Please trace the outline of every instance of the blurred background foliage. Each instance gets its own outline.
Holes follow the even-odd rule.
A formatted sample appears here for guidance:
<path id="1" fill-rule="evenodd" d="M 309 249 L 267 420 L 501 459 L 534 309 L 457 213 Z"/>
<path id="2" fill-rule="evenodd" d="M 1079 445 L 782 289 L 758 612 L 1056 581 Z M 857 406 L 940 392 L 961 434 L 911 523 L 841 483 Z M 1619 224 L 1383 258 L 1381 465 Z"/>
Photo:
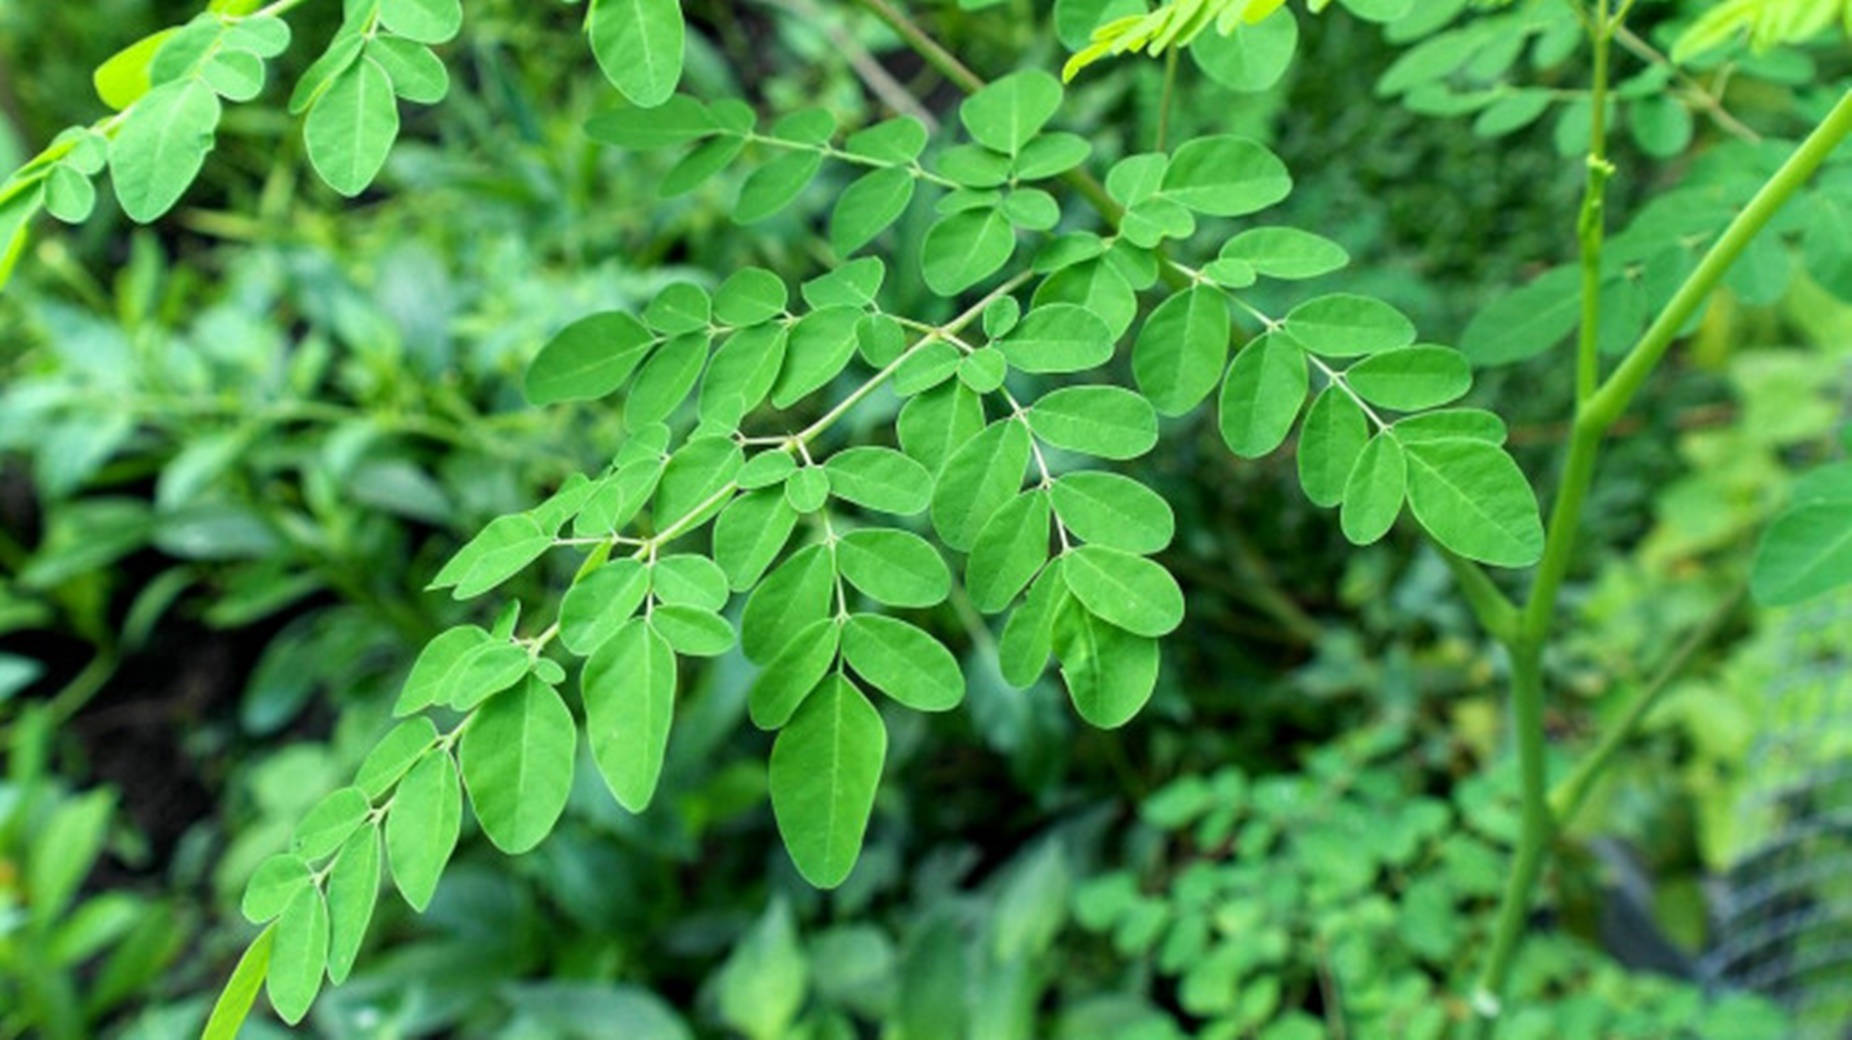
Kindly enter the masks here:
<path id="1" fill-rule="evenodd" d="M 572 6 L 471 0 L 447 101 L 413 116 L 378 188 L 348 205 L 306 173 L 295 124 L 270 105 L 234 106 L 203 180 L 168 221 L 141 231 L 114 213 L 35 237 L 0 312 L 0 1037 L 188 1037 L 250 931 L 234 910 L 247 874 L 370 746 L 413 653 L 465 609 L 421 587 L 464 535 L 612 454 L 622 430 L 600 409 L 533 411 L 520 403 L 519 370 L 549 331 L 589 309 L 639 303 L 668 281 L 756 262 L 797 280 L 816 273 L 821 247 L 801 205 L 750 236 L 729 228 L 727 177 L 675 201 L 653 197 L 664 159 L 595 147 L 578 128 L 614 98 L 589 64 Z M 1194 420 L 1173 426 L 1150 464 L 1185 533 L 1165 560 L 1186 583 L 1191 615 L 1152 707 L 1123 732 L 1086 730 L 1051 685 L 1018 694 L 997 677 L 989 634 L 967 609 L 969 707 L 944 718 L 892 715 L 890 761 L 862 865 L 828 897 L 802 884 L 779 849 L 765 795 L 763 736 L 742 725 L 744 660 L 721 658 L 685 698 L 659 805 L 640 818 L 620 812 L 585 773 L 555 840 L 513 861 L 471 838 L 425 916 L 390 909 L 352 981 L 323 998 L 306 1029 L 326 1037 L 1171 1038 L 1439 1037 L 1465 1018 L 1466 971 L 1484 934 L 1514 827 L 1502 763 L 1501 659 L 1469 623 L 1441 560 L 1406 536 L 1357 552 L 1293 490 L 1288 464 L 1237 462 Z M 1769 1001 L 1724 987 L 1706 954 L 1728 944 L 1730 873 L 1785 824 L 1743 809 L 1774 684 L 1793 664 L 1785 613 L 1743 607 L 1739 564 L 1797 466 L 1846 452 L 1852 313 L 1835 278 L 1779 244 L 1760 281 L 1735 280 L 1626 425 L 1601 476 L 1552 671 L 1551 730 L 1577 745 L 1702 624 L 1716 632 L 1570 830 L 1500 1037 L 1783 1037 L 1795 1028 Z M 1187 68 L 1172 133 L 1240 132 L 1269 140 L 1300 183 L 1281 220 L 1337 237 L 1354 255 L 1350 284 L 1397 302 L 1433 340 L 1454 341 L 1480 305 L 1570 256 L 1582 165 L 1552 117 L 1503 131 L 1380 98 L 1375 82 L 1416 37 L 1334 14 L 1301 20 L 1301 56 L 1274 91 L 1235 95 Z M 879 118 L 884 89 L 944 121 L 958 94 L 857 6 L 820 0 L 692 1 L 688 89 L 740 93 L 768 110 L 820 101 L 850 125 Z M 0 1 L 0 168 L 98 112 L 88 72 L 117 47 L 193 13 L 176 0 Z M 1849 66 L 1837 42 L 1718 57 L 1702 81 L 1755 134 L 1791 136 Z M 1696 114 L 1683 141 L 1621 134 L 1611 206 L 1620 227 L 1656 193 L 1767 154 L 1669 86 Z M 982 73 L 1062 62 L 1044 2 L 912 5 L 928 29 Z M 1088 69 L 1062 114 L 1106 160 L 1151 146 L 1162 88 L 1161 64 L 1132 60 Z M 1530 473 L 1550 473 L 1569 400 L 1558 354 L 1486 373 L 1476 394 L 1505 413 Z M 1567 93 L 1583 82 L 1579 56 L 1569 49 L 1493 76 Z M 1641 3 L 1636 31 L 1662 50 L 1700 3 Z M 292 15 L 300 37 L 326 38 L 329 3 Z"/>

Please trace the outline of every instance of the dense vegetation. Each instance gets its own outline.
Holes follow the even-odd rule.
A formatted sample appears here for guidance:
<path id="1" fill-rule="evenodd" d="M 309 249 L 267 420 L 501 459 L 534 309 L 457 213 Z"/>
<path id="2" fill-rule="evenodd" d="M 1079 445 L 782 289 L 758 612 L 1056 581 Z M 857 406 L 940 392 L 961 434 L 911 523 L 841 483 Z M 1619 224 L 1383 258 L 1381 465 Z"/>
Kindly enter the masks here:
<path id="1" fill-rule="evenodd" d="M 329 1035 L 892 1038 L 1785 1037 L 1843 1025 L 1830 936 L 1796 930 L 1748 959 L 1728 911 L 1776 837 L 1829 865 L 1840 839 L 1792 825 L 1827 809 L 1840 751 L 1826 692 L 1771 699 L 1795 673 L 1844 674 L 1852 536 L 1846 344 L 1852 332 L 1851 6 L 1817 0 L 1053 0 L 516 3 L 511 0 L 131 0 L 0 4 L 0 325 L 0 740 L 0 1037 Z M 1827 870 L 1782 893 L 1796 908 L 1845 905 Z"/>

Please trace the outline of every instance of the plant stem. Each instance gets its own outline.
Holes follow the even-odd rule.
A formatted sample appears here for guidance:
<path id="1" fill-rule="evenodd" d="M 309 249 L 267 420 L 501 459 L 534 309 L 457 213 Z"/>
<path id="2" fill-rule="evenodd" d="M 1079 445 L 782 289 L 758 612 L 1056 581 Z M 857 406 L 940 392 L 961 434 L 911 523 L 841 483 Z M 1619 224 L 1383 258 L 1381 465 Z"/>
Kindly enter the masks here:
<path id="1" fill-rule="evenodd" d="M 912 49 L 949 80 L 967 93 L 974 93 L 986 86 L 985 81 L 929 35 L 902 10 L 887 0 L 859 0 L 862 5 L 878 16 Z"/>
<path id="2" fill-rule="evenodd" d="M 1695 315 L 1745 248 L 1852 130 L 1852 95 L 1849 91 L 1733 221 L 1607 381 L 1579 403 L 1557 496 L 1551 513 L 1543 556 L 1514 636 L 1507 641 L 1512 663 L 1512 705 L 1522 785 L 1522 829 L 1511 876 L 1499 913 L 1490 954 L 1472 997 L 1479 1037 L 1490 1035 L 1546 851 L 1556 827 L 1544 784 L 1541 655 L 1573 548 L 1603 437 L 1647 379 L 1686 323 Z M 1614 753 L 1597 745 L 1597 759 L 1571 780 L 1583 788 L 1593 784 Z M 1629 712 L 1615 746 L 1639 719 Z M 1637 711 L 1641 717 L 1650 706 L 1650 698 Z"/>
<path id="3" fill-rule="evenodd" d="M 1596 391 L 1599 375 L 1598 338 L 1600 309 L 1601 259 L 1605 222 L 1605 188 L 1614 168 L 1606 157 L 1609 57 L 1612 28 L 1607 0 L 1598 0 L 1590 31 L 1593 54 L 1590 149 L 1586 161 L 1585 187 L 1577 225 L 1581 273 L 1581 313 L 1577 357 L 1576 400 L 1579 405 Z"/>
<path id="4" fill-rule="evenodd" d="M 1852 130 L 1852 92 L 1848 92 L 1738 215 L 1713 246 L 1630 353 L 1591 400 L 1586 410 L 1590 422 L 1605 426 L 1617 419 L 1686 323 L 1692 318 L 1746 247 Z"/>

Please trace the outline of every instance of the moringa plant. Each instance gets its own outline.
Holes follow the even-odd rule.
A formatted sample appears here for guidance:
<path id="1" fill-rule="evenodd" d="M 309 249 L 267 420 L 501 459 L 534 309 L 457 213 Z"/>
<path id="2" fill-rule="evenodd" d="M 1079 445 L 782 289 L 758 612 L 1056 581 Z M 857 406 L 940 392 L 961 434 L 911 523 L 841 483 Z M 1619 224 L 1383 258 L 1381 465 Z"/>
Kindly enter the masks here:
<path id="1" fill-rule="evenodd" d="M 507 601 L 431 639 L 405 679 L 389 730 L 348 785 L 322 799 L 250 881 L 241 910 L 263 929 L 235 970 L 205 1034 L 232 1037 L 261 989 L 289 1023 L 353 969 L 385 874 L 415 910 L 430 902 L 470 810 L 491 843 L 517 855 L 545 840 L 565 806 L 582 737 L 611 796 L 633 813 L 651 805 L 690 662 L 739 649 L 758 669 L 747 694 L 751 722 L 774 735 L 767 771 L 773 812 L 794 866 L 818 888 L 839 886 L 853 870 L 880 782 L 888 735 L 878 697 L 922 713 L 955 709 L 966 692 L 942 605 L 996 618 L 995 652 L 1007 681 L 1028 687 L 1054 664 L 1079 716 L 1102 729 L 1132 720 L 1157 685 L 1163 641 L 1185 623 L 1185 594 L 1158 557 L 1178 534 L 1171 509 L 1130 467 L 1211 401 L 1222 441 L 1244 459 L 1291 448 L 1304 494 L 1362 546 L 1403 524 L 1435 543 L 1485 632 L 1506 647 L 1523 825 L 1472 1003 L 1480 1030 L 1495 1024 L 1551 841 L 1664 686 L 1650 684 L 1556 788 L 1545 773 L 1543 660 L 1605 436 L 1743 255 L 1789 227 L 1776 221 L 1852 129 L 1852 95 L 1825 104 L 1818 126 L 1763 178 L 1648 210 L 1609 242 L 1610 109 L 1623 100 L 1648 151 L 1677 152 L 1690 137 L 1689 110 L 1727 118 L 1708 90 L 1669 90 L 1679 65 L 1744 30 L 1776 39 L 1817 31 L 1822 4 L 1727 2 L 1694 24 L 1684 43 L 1617 86 L 1613 66 L 1633 0 L 1540 0 L 1450 26 L 1466 4 L 1341 0 L 1347 11 L 1416 41 L 1382 87 L 1420 112 L 1472 114 L 1488 137 L 1520 128 L 1566 100 L 1560 143 L 1586 166 L 1576 262 L 1493 304 L 1454 347 L 1425 342 L 1395 306 L 1365 294 L 1313 291 L 1271 314 L 1250 289 L 1331 275 L 1350 259 L 1332 240 L 1261 216 L 1293 191 L 1290 172 L 1263 144 L 1231 134 L 1199 135 L 1095 165 L 1088 138 L 1063 128 L 1063 80 L 1034 66 L 983 81 L 889 0 L 861 2 L 963 92 L 955 132 L 936 135 L 915 115 L 846 128 L 821 107 L 766 114 L 744 99 L 678 93 L 686 30 L 674 0 L 590 0 L 583 21 L 595 61 L 624 100 L 584 128 L 605 146 L 674 153 L 656 192 L 686 194 L 732 166 L 747 170 L 732 216 L 747 228 L 792 209 L 824 230 L 829 262 L 797 287 L 756 266 L 667 286 L 640 312 L 592 312 L 556 331 L 525 370 L 525 394 L 534 408 L 615 408 L 629 435 L 607 466 L 565 479 L 545 501 L 491 521 L 430 579 L 458 600 L 480 600 L 540 561 L 566 559 L 571 581 L 547 602 Z M 87 219 L 105 168 L 124 214 L 148 222 L 175 206 L 210 152 L 224 104 L 258 97 L 300 0 L 214 0 L 198 19 L 130 46 L 97 71 L 97 91 L 115 114 L 65 133 L 0 187 L 0 238 L 10 267 L 40 210 L 69 223 Z M 399 102 L 439 103 L 448 77 L 434 50 L 461 30 L 461 0 L 343 0 L 341 27 L 290 93 L 311 165 L 330 188 L 352 197 L 371 186 L 400 130 Z M 1070 80 L 1130 53 L 1164 60 L 1163 111 L 1186 104 L 1177 55 L 1233 89 L 1265 89 L 1290 63 L 1299 29 L 1283 0 L 1058 0 L 1053 10 Z M 1559 370 L 1577 402 L 1547 524 L 1497 413 L 1461 404 L 1479 367 L 1542 355 L 1573 333 Z M 1804 479 L 1759 552 L 1754 588 L 1766 602 L 1788 602 L 1852 582 L 1852 479 L 1841 464 Z M 1591 84 L 1571 96 L 1504 83 L 1517 52 L 1533 43 L 1559 65 L 1586 42 Z M 850 177 L 823 212 L 811 212 L 805 190 L 827 165 Z M 913 314 L 894 306 L 889 281 L 924 284 L 928 304 Z M 917 251 L 888 248 L 903 218 L 926 222 Z M 1842 198 L 1843 169 L 1817 198 Z M 1844 248 L 1808 242 L 1843 266 Z"/>

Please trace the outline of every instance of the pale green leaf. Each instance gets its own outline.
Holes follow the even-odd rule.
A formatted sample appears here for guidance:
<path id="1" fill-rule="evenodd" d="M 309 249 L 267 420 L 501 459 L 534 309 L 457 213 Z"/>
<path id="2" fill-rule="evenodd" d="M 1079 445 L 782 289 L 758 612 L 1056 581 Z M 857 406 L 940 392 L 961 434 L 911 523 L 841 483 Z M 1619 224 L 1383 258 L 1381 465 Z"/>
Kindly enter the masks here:
<path id="1" fill-rule="evenodd" d="M 1132 391 L 1110 386 L 1076 386 L 1055 390 L 1038 399 L 1026 412 L 1028 424 L 1037 437 L 1058 448 L 1108 459 L 1129 460 L 1150 451 L 1157 441 L 1157 418 L 1150 403 Z"/>
<path id="2" fill-rule="evenodd" d="M 531 404 L 540 405 L 600 398 L 618 389 L 643 360 L 655 338 L 635 317 L 619 312 L 603 312 L 580 318 L 553 336 L 529 364 L 524 379 L 524 393 Z"/>
<path id="3" fill-rule="evenodd" d="M 1534 493 L 1513 460 L 1496 445 L 1482 440 L 1458 438 L 1404 444 L 1408 465 L 1408 499 L 1417 519 L 1441 544 L 1459 555 L 1495 566 L 1522 567 L 1538 562 L 1545 538 Z"/>
<path id="4" fill-rule="evenodd" d="M 1127 476 L 1101 471 L 1083 471 L 1064 474 L 1052 486 L 1052 501 L 1056 514 L 1072 534 L 1087 542 L 1145 556 L 1168 547 L 1174 535 L 1175 521 L 1171 508 L 1160 495 Z"/>
<path id="5" fill-rule="evenodd" d="M 447 750 L 434 750 L 425 754 L 400 783 L 385 825 L 385 839 L 392 876 L 401 894 L 414 910 L 423 911 L 429 903 L 444 868 L 456 845 L 461 823 L 461 791 L 455 766 Z"/>
<path id="6" fill-rule="evenodd" d="M 329 980 L 337 986 L 345 981 L 357 957 L 376 903 L 381 879 L 381 836 L 378 826 L 370 824 L 352 835 L 343 846 L 327 879 L 327 903 L 330 919 Z"/>
<path id="7" fill-rule="evenodd" d="M 321 986 L 328 951 L 329 935 L 328 911 L 320 889 L 312 885 L 299 889 L 274 926 L 275 931 L 267 977 L 267 992 L 273 1007 L 284 1022 L 294 1025 L 305 1016 Z"/>
<path id="8" fill-rule="evenodd" d="M 1048 493 L 1040 489 L 1016 496 L 997 509 L 979 531 L 967 561 L 965 587 L 975 607 L 984 613 L 994 613 L 1005 608 L 1034 577 L 1048 559 L 1051 509 Z"/>
<path id="9" fill-rule="evenodd" d="M 747 694 L 749 716 L 754 725 L 767 730 L 783 727 L 812 693 L 835 662 L 843 630 L 835 618 L 822 618 L 811 623 L 796 634 L 778 655 L 769 662 L 754 681 Z"/>
<path id="10" fill-rule="evenodd" d="M 376 61 L 363 57 L 337 76 L 310 109 L 302 131 L 310 162 L 326 184 L 342 195 L 352 197 L 364 190 L 379 172 L 399 131 L 399 116 L 391 79 Z"/>
<path id="11" fill-rule="evenodd" d="M 870 528 L 850 532 L 839 539 L 836 545 L 837 564 L 843 577 L 864 594 L 888 606 L 918 608 L 931 606 L 943 601 L 950 591 L 951 575 L 939 553 L 919 535 L 897 529 Z"/>
<path id="12" fill-rule="evenodd" d="M 591 0 L 586 25 L 597 64 L 613 85 L 634 104 L 648 108 L 664 103 L 673 93 L 682 71 L 685 28 L 679 0 Z"/>
<path id="13" fill-rule="evenodd" d="M 1302 348 L 1290 336 L 1269 332 L 1241 349 L 1231 365 L 1219 399 L 1219 428 L 1224 441 L 1236 455 L 1254 459 L 1274 451 L 1286 438 L 1305 401 L 1309 383 L 1307 359 Z"/>
<path id="14" fill-rule="evenodd" d="M 1227 298 L 1219 289 L 1199 285 L 1170 296 L 1154 310 L 1139 333 L 1132 354 L 1133 373 L 1140 390 L 1161 415 L 1174 416 L 1188 412 L 1209 395 L 1220 378 L 1229 347 L 1230 329 Z"/>
<path id="15" fill-rule="evenodd" d="M 1303 421 L 1298 447 L 1298 473 L 1307 497 L 1317 506 L 1330 507 L 1339 505 L 1352 469 L 1369 436 L 1368 419 L 1355 401 L 1339 387 L 1330 386 L 1318 395 Z"/>
<path id="16" fill-rule="evenodd" d="M 1359 455 L 1345 486 L 1340 515 L 1341 527 L 1346 537 L 1355 544 L 1368 545 L 1383 537 L 1393 525 L 1400 511 L 1406 491 L 1406 461 L 1400 444 L 1392 434 L 1382 433 L 1371 439 Z"/>
<path id="17" fill-rule="evenodd" d="M 932 491 L 931 516 L 935 530 L 950 548 L 962 551 L 970 549 L 992 513 L 1019 492 L 1031 452 L 1031 437 L 1022 424 L 1014 419 L 998 420 L 962 444 L 947 461 Z"/>

